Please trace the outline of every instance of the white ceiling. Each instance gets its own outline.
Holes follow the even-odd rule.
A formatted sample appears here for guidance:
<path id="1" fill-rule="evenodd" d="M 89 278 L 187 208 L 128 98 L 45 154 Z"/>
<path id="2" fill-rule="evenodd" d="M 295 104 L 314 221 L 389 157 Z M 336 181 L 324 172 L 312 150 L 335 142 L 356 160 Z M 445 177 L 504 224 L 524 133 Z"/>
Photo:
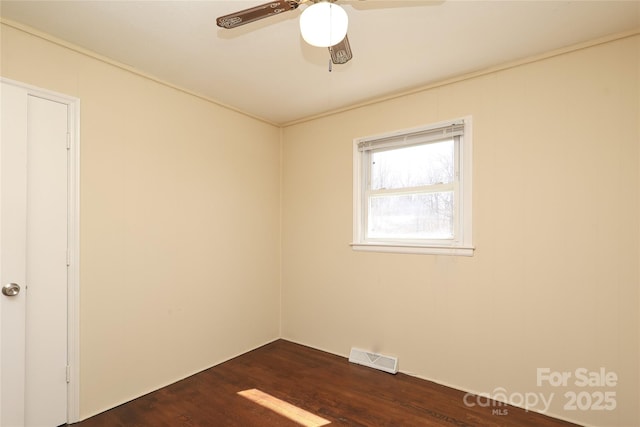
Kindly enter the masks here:
<path id="1" fill-rule="evenodd" d="M 347 65 L 335 65 L 330 73 L 328 49 L 311 47 L 299 35 L 298 18 L 303 8 L 229 30 L 217 28 L 215 17 L 262 4 L 268 0 L 182 1 L 63 1 L 1 0 L 0 15 L 5 19 L 20 23 L 127 65 L 159 79 L 276 124 L 283 124 L 471 72 L 604 36 L 640 28 L 640 1 L 460 1 L 338 0 L 350 16 L 349 37 L 354 57 Z"/>

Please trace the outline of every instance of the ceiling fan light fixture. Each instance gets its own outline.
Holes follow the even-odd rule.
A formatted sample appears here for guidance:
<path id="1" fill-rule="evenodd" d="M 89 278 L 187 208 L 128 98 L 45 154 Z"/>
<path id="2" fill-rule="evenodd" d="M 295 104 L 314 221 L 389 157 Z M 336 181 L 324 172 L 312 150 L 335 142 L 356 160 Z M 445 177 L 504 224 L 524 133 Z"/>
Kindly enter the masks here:
<path id="1" fill-rule="evenodd" d="M 328 47 L 333 46 L 341 42 L 347 34 L 348 18 L 346 11 L 340 6 L 327 1 L 323 1 L 314 4 L 306 8 L 300 16 L 300 28 L 303 39 L 310 45 L 318 47 Z"/>

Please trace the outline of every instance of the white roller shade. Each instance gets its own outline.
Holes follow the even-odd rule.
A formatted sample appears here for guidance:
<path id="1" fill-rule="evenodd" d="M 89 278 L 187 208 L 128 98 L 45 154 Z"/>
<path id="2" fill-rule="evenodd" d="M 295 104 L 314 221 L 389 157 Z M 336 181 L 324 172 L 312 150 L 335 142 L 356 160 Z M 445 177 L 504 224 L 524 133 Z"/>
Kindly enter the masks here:
<path id="1" fill-rule="evenodd" d="M 421 144 L 449 139 L 456 136 L 460 136 L 464 134 L 464 121 L 460 121 L 435 128 L 419 130 L 415 132 L 401 135 L 393 135 L 386 137 L 371 139 L 365 139 L 358 142 L 358 151 L 368 151 L 376 149 L 380 149 Z"/>

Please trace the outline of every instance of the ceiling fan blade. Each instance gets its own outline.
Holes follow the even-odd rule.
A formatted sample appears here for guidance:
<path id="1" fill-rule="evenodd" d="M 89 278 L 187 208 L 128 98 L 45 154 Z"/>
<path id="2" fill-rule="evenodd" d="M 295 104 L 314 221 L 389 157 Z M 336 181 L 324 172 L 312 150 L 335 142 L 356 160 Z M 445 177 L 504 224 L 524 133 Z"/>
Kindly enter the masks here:
<path id="1" fill-rule="evenodd" d="M 272 1 L 268 3 L 251 8 L 243 10 L 217 18 L 217 25 L 220 27 L 230 29 L 261 19 L 295 9 L 299 6 L 299 0 L 281 0 L 279 1 Z"/>
<path id="2" fill-rule="evenodd" d="M 344 64 L 351 60 L 353 56 L 352 53 L 348 38 L 348 36 L 344 36 L 346 37 L 339 43 L 335 45 L 328 48 L 331 55 L 331 59 L 334 64 Z"/>

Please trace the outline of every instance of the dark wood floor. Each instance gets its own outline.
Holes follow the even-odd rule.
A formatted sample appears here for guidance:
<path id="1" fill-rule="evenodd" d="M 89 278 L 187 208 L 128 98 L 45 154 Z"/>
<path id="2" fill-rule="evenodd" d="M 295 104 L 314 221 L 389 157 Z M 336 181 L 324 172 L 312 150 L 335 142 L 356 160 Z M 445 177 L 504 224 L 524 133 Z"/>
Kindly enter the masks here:
<path id="1" fill-rule="evenodd" d="M 550 427 L 575 425 L 513 407 L 501 406 L 503 415 L 492 414 L 492 407 L 469 407 L 464 404 L 463 392 L 402 374 L 393 375 L 349 363 L 347 359 L 282 340 L 278 340 L 258 349 L 121 406 L 74 425 L 80 427 L 148 426 L 152 427 L 237 426 L 245 427 L 300 426 L 294 422 L 238 395 L 239 391 L 255 388 L 328 420 L 332 425 L 353 426 L 523 426 Z"/>

